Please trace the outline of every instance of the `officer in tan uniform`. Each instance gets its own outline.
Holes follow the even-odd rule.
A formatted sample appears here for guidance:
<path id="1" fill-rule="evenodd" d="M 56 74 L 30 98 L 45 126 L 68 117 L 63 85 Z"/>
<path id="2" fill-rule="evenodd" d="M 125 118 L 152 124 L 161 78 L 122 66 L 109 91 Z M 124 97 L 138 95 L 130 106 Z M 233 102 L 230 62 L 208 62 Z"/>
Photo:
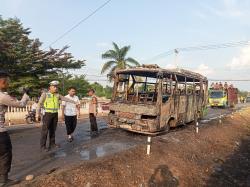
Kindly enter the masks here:
<path id="1" fill-rule="evenodd" d="M 98 133 L 98 127 L 96 119 L 98 112 L 98 102 L 97 98 L 95 94 L 95 90 L 93 89 L 89 89 L 88 94 L 89 98 L 90 96 L 89 111 L 90 127 L 91 131 L 91 135 L 96 136 Z"/>
<path id="2" fill-rule="evenodd" d="M 54 148 L 58 148 L 59 147 L 55 142 L 55 133 L 57 126 L 58 120 L 59 100 L 60 100 L 68 102 L 75 104 L 79 104 L 75 102 L 75 101 L 65 97 L 58 94 L 58 88 L 59 82 L 57 81 L 52 81 L 50 83 L 48 92 L 44 92 L 41 96 L 38 103 L 37 110 L 36 115 L 37 113 L 37 119 L 39 118 L 41 113 L 40 110 L 42 106 L 45 111 L 45 113 L 43 117 L 43 122 L 41 134 L 40 145 L 41 151 L 46 151 Z M 49 133 L 49 147 L 47 150 L 46 146 L 47 136 Z"/>
<path id="3" fill-rule="evenodd" d="M 12 159 L 12 146 L 10 137 L 7 130 L 4 125 L 5 123 L 5 112 L 7 111 L 8 107 L 8 106 L 17 107 L 24 107 L 27 103 L 29 99 L 29 96 L 25 93 L 20 101 L 16 100 L 6 93 L 7 90 L 9 86 L 9 76 L 6 72 L 0 71 L 0 186 L 7 186 L 15 184 L 18 181 L 12 181 L 8 179 L 8 173 L 10 172 Z"/>

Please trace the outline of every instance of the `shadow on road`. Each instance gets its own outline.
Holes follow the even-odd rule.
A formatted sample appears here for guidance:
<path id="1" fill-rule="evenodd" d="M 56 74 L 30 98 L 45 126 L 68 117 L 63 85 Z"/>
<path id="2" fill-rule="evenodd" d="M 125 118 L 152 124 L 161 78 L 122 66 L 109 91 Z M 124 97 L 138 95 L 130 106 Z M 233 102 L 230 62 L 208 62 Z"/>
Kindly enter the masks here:
<path id="1" fill-rule="evenodd" d="M 248 134 L 247 138 L 243 140 L 242 139 L 242 143 L 234 142 L 239 146 L 237 151 L 226 160 L 224 161 L 219 165 L 214 168 L 214 173 L 212 174 L 207 182 L 207 186 L 210 187 L 226 187 L 224 186 L 231 187 L 240 186 L 245 187 L 250 186 L 250 134 Z"/>

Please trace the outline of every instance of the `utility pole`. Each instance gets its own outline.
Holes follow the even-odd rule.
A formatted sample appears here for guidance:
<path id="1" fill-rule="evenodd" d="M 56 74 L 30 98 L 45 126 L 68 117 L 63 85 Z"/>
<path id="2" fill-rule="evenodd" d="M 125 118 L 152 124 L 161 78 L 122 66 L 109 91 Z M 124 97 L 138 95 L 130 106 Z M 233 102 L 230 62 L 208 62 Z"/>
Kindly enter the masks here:
<path id="1" fill-rule="evenodd" d="M 63 91 L 63 95 L 65 95 L 65 75 L 64 77 L 63 67 L 62 70 L 62 77 L 63 75 L 62 79 L 62 83 Z"/>
<path id="2" fill-rule="evenodd" d="M 176 68 L 178 68 L 178 56 L 179 52 L 178 49 L 174 49 L 175 56 L 174 63 Z"/>

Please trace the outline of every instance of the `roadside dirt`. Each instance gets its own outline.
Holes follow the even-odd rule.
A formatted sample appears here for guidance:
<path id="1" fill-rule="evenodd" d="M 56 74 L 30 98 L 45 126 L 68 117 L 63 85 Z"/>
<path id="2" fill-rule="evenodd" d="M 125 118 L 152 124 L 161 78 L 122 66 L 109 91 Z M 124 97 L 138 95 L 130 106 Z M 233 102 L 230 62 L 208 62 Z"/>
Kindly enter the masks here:
<path id="1" fill-rule="evenodd" d="M 200 128 L 198 134 L 195 133 L 194 127 L 190 125 L 185 128 L 177 129 L 170 133 L 152 138 L 151 154 L 146 156 L 146 143 L 122 152 L 88 161 L 84 161 L 78 166 L 65 168 L 46 175 L 42 175 L 30 182 L 23 182 L 17 186 L 31 186 L 37 187 L 52 186 L 56 187 L 67 186 L 109 187 L 116 186 L 126 187 L 131 186 L 142 187 L 146 187 L 203 186 L 250 186 L 250 108 L 249 108 L 222 119 L 221 125 L 218 120 L 211 121 Z"/>

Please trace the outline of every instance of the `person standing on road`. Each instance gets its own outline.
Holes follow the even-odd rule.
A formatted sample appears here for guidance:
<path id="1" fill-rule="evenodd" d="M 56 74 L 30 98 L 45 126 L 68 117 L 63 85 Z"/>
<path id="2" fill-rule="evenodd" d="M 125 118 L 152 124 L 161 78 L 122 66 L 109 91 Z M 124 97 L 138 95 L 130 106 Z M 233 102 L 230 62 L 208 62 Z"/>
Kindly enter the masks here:
<path id="1" fill-rule="evenodd" d="M 10 172 L 12 159 L 12 145 L 10 137 L 7 130 L 4 126 L 5 122 L 5 114 L 8 108 L 8 106 L 17 107 L 25 107 L 29 99 L 29 96 L 25 93 L 20 101 L 14 99 L 9 95 L 6 92 L 9 86 L 9 76 L 6 72 L 0 71 L 0 186 L 14 185 L 18 181 L 12 181 L 8 179 L 8 173 Z"/>
<path id="2" fill-rule="evenodd" d="M 77 117 L 80 117 L 80 102 L 78 96 L 76 96 L 76 88 L 72 87 L 71 86 L 68 90 L 68 95 L 65 96 L 65 97 L 75 101 L 78 104 L 75 104 L 63 101 L 62 104 L 62 118 L 65 122 L 68 137 L 68 141 L 71 142 L 73 141 L 73 134 L 77 124 Z"/>
<path id="3" fill-rule="evenodd" d="M 88 92 L 89 98 L 90 96 L 89 111 L 89 116 L 91 128 L 91 135 L 97 135 L 98 133 L 98 128 L 97 124 L 96 117 L 98 113 L 98 102 L 97 98 L 95 94 L 95 90 L 94 89 L 90 89 Z"/>
<path id="4" fill-rule="evenodd" d="M 59 100 L 66 101 L 72 103 L 77 104 L 76 102 L 72 100 L 62 96 L 58 93 L 58 88 L 59 82 L 57 81 L 51 81 L 50 84 L 48 92 L 42 94 L 39 100 L 36 113 L 37 115 L 37 120 L 40 116 L 40 108 L 43 106 L 45 113 L 43 117 L 43 123 L 42 127 L 40 145 L 41 151 L 47 151 L 46 146 L 47 136 L 49 131 L 49 150 L 60 147 L 55 142 L 55 133 L 57 126 L 58 120 Z"/>

